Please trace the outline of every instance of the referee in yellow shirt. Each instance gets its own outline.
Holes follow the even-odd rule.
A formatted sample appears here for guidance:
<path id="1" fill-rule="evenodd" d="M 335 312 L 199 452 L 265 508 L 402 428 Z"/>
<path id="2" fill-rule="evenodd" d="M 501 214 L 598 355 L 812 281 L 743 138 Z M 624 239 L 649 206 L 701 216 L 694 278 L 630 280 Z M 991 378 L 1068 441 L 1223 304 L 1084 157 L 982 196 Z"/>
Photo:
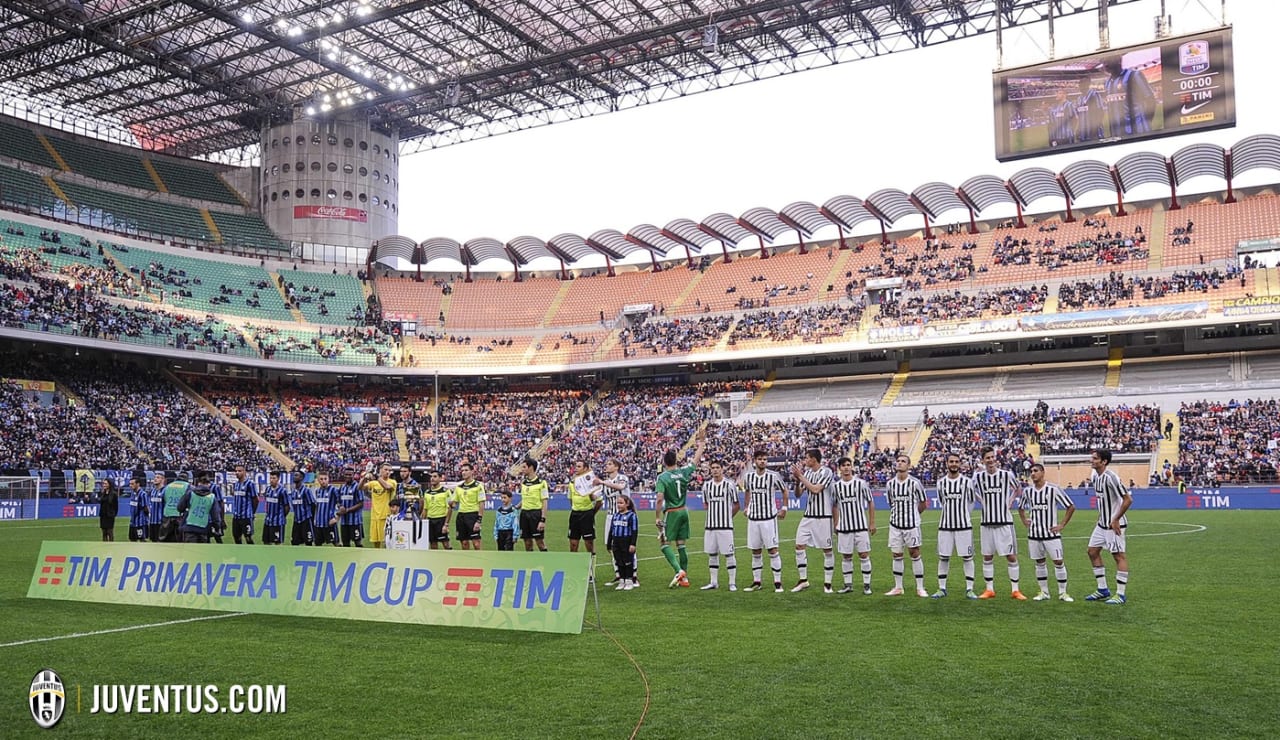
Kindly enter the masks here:
<path id="1" fill-rule="evenodd" d="M 391 476 L 391 466 L 385 462 L 378 466 L 378 476 L 374 478 L 372 472 L 366 472 L 361 481 L 361 488 L 370 497 L 372 504 L 370 528 L 371 541 L 374 548 L 384 548 L 386 523 L 390 513 L 390 502 L 396 495 L 397 483 Z"/>
<path id="2" fill-rule="evenodd" d="M 455 499 L 457 503 L 456 528 L 456 538 L 460 543 L 463 550 L 474 549 L 481 550 L 481 536 L 484 502 L 486 498 L 486 491 L 483 483 L 475 479 L 473 465 L 464 461 L 460 466 L 462 480 L 454 489 Z"/>
<path id="3" fill-rule="evenodd" d="M 547 552 L 544 536 L 549 497 L 549 484 L 537 474 L 537 461 L 528 456 L 523 463 L 524 479 L 520 485 L 520 530 L 526 551 L 532 551 L 535 541 L 540 552 Z"/>

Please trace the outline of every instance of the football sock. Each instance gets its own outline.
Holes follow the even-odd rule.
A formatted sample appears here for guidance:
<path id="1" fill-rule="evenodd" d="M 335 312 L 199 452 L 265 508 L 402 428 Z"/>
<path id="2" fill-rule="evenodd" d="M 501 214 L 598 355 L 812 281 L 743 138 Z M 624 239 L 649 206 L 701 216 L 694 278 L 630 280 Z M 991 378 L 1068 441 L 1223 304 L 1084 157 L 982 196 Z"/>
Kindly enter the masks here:
<path id="1" fill-rule="evenodd" d="M 972 557 L 965 557 L 962 562 L 964 575 L 966 582 L 966 590 L 971 591 L 973 590 L 975 578 L 974 577 L 974 562 Z"/>
<path id="2" fill-rule="evenodd" d="M 675 553 L 673 549 L 670 545 L 662 545 L 661 550 L 663 555 L 673 569 L 673 572 L 678 573 L 681 569 Z"/>
<path id="3" fill-rule="evenodd" d="M 688 568 L 689 561 L 687 548 L 682 545 L 678 547 L 678 558 L 680 570 L 687 570 Z"/>
<path id="4" fill-rule="evenodd" d="M 899 589 L 903 588 L 904 564 L 902 557 L 898 556 L 893 559 L 893 573 L 895 581 L 895 587 Z"/>
<path id="5" fill-rule="evenodd" d="M 796 561 L 799 578 L 801 581 L 807 580 L 807 550 L 797 549 L 796 552 Z"/>
<path id="6" fill-rule="evenodd" d="M 849 587 L 852 587 L 854 583 L 853 578 L 853 562 L 852 558 L 842 558 L 842 573 L 845 585 Z"/>
<path id="7" fill-rule="evenodd" d="M 729 584 L 732 585 L 736 583 L 736 556 L 731 552 L 725 556 L 727 571 L 727 576 Z"/>
<path id="8" fill-rule="evenodd" d="M 1104 591 L 1108 589 L 1105 567 L 1103 566 L 1094 566 L 1093 570 L 1097 583 L 1097 587 L 1099 591 Z"/>
<path id="9" fill-rule="evenodd" d="M 869 587 L 871 583 L 872 571 L 872 566 L 870 557 L 860 557 L 860 565 L 864 587 Z"/>
<path id="10" fill-rule="evenodd" d="M 718 585 L 719 566 L 718 564 L 719 556 L 715 555 L 709 555 L 709 569 L 710 573 L 709 582 L 713 587 Z"/>
<path id="11" fill-rule="evenodd" d="M 763 555 L 758 553 L 752 553 L 752 565 L 753 583 L 760 583 L 763 563 Z"/>
<path id="12" fill-rule="evenodd" d="M 1019 591 L 1020 571 L 1020 565 L 1017 563 L 1010 563 L 1008 566 L 1008 573 L 1012 591 Z"/>
<path id="13" fill-rule="evenodd" d="M 949 557 L 940 557 L 938 564 L 938 582 L 940 590 L 946 590 L 949 573 Z"/>
<path id="14" fill-rule="evenodd" d="M 782 581 L 782 560 L 780 554 L 770 554 L 770 564 L 773 576 L 774 583 L 779 585 Z"/>
<path id="15" fill-rule="evenodd" d="M 1035 572 L 1036 578 L 1040 591 L 1044 593 L 1048 593 L 1048 568 L 1046 563 L 1036 563 L 1035 568 Z"/>
<path id="16" fill-rule="evenodd" d="M 1125 596 L 1126 587 L 1129 574 L 1128 571 L 1117 571 L 1116 579 L 1117 585 L 1116 593 L 1121 596 Z"/>
<path id="17" fill-rule="evenodd" d="M 829 587 L 832 584 L 834 575 L 834 553 L 827 550 L 824 554 L 824 584 Z"/>
<path id="18" fill-rule="evenodd" d="M 1068 582 L 1067 571 L 1064 563 L 1063 565 L 1055 565 L 1055 574 L 1058 585 L 1058 590 L 1060 594 L 1065 594 L 1068 590 L 1067 586 Z"/>
<path id="19" fill-rule="evenodd" d="M 924 589 L 924 566 L 923 559 L 918 556 L 913 558 L 912 559 L 912 569 L 916 584 L 917 589 Z"/>
<path id="20" fill-rule="evenodd" d="M 994 590 L 994 565 L 993 561 L 988 561 L 984 560 L 983 562 L 982 569 L 986 590 Z"/>

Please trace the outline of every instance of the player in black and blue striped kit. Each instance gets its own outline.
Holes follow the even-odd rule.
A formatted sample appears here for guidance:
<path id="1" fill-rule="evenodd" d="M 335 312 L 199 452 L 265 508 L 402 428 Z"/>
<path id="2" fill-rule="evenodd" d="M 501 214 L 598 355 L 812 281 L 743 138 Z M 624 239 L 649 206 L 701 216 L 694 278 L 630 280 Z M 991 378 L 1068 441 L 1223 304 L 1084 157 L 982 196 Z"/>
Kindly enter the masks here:
<path id="1" fill-rule="evenodd" d="M 149 525 L 149 539 L 153 542 L 160 542 L 161 526 L 164 516 L 164 491 L 166 480 L 163 473 L 156 473 L 151 484 L 145 487 L 149 505 L 148 519 Z"/>
<path id="2" fill-rule="evenodd" d="M 131 510 L 129 530 L 129 541 L 134 542 L 147 541 L 149 534 L 149 496 L 147 490 L 141 485 L 146 479 L 140 475 L 136 475 L 130 479 L 130 502 Z"/>
<path id="3" fill-rule="evenodd" d="M 337 487 L 337 497 L 334 514 L 339 517 L 341 542 L 342 547 L 362 547 L 364 498 L 360 483 L 354 479 L 354 471 L 346 468 L 343 472 L 344 483 Z"/>
<path id="4" fill-rule="evenodd" d="M 290 506 L 290 499 L 288 487 L 280 483 L 282 476 L 280 471 L 271 471 L 268 478 L 268 486 L 263 493 L 264 514 L 263 544 L 283 544 L 283 530 Z"/>
<path id="5" fill-rule="evenodd" d="M 231 498 L 232 530 L 235 544 L 253 544 L 253 534 L 254 522 L 259 502 L 258 492 L 255 483 L 247 478 L 247 468 L 243 465 L 237 465 L 234 470 L 236 479 L 231 485 Z"/>
<path id="6" fill-rule="evenodd" d="M 289 507 L 294 519 L 291 535 L 291 545 L 295 546 L 304 545 L 309 546 L 313 544 L 314 534 L 312 522 L 315 503 L 310 489 L 299 485 L 289 498 Z"/>
<path id="7" fill-rule="evenodd" d="M 330 484 L 328 472 L 319 472 L 316 478 L 316 485 L 310 491 L 314 506 L 312 521 L 313 525 L 313 542 L 316 547 L 328 544 L 336 545 L 338 541 L 336 530 L 337 523 L 336 508 L 338 497 L 338 488 Z"/>

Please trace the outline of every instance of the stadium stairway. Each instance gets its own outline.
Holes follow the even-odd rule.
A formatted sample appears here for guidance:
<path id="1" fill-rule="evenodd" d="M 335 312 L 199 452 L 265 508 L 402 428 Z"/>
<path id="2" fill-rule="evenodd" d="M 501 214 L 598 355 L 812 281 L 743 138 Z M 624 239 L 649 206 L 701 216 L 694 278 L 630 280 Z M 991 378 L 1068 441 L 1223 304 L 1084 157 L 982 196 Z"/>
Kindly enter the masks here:
<path id="1" fill-rule="evenodd" d="M 69 166 L 47 137 L 40 133 L 36 133 L 36 137 L 60 169 L 64 172 L 70 172 L 71 168 Z"/>
<path id="2" fill-rule="evenodd" d="M 158 172 L 155 168 L 150 159 L 142 158 L 141 161 L 143 168 L 153 181 L 158 191 L 166 194 L 170 192 L 166 184 L 163 180 Z"/>
<path id="3" fill-rule="evenodd" d="M 828 273 L 819 290 L 821 295 L 827 295 L 826 286 L 834 286 L 832 292 L 838 295 L 843 295 L 843 287 L 841 283 L 845 281 L 844 274 L 848 270 L 847 265 L 853 258 L 854 250 L 836 250 L 832 266 Z"/>
<path id="4" fill-rule="evenodd" d="M 869 306 L 864 310 L 860 324 L 856 334 L 862 338 L 868 336 L 870 330 L 875 324 L 875 318 L 880 314 L 880 306 L 878 304 Z"/>
<path id="5" fill-rule="evenodd" d="M 119 440 L 140 459 L 154 464 L 153 459 L 139 451 L 131 440 L 122 433 L 109 421 L 103 415 L 94 415 L 98 423 Z M 55 380 L 55 391 L 62 396 L 80 407 L 88 408 L 88 404 L 65 384 Z"/>
<path id="6" fill-rule="evenodd" d="M 898 371 L 894 375 L 879 404 L 882 407 L 892 406 L 900 394 L 910 374 L 909 361 L 903 361 L 899 363 Z"/>
<path id="7" fill-rule="evenodd" d="M 281 283 L 281 277 L 278 272 L 269 272 L 270 280 L 285 304 L 294 320 L 299 323 L 306 324 L 307 320 L 297 305 L 290 301 L 286 292 Z"/>
<path id="8" fill-rule="evenodd" d="M 1123 357 L 1123 347 L 1110 348 L 1107 364 L 1107 370 L 1104 385 L 1105 388 L 1113 390 L 1119 388 L 1121 377 L 1121 372 Z"/>
<path id="9" fill-rule="evenodd" d="M 614 329 L 607 334 L 597 347 L 592 356 L 590 361 L 603 361 L 620 341 L 620 330 Z"/>
<path id="10" fill-rule="evenodd" d="M 1041 445 L 1036 441 L 1032 435 L 1026 435 L 1025 451 L 1029 458 L 1034 462 L 1039 462 L 1042 452 Z"/>
<path id="11" fill-rule="evenodd" d="M 1059 304 L 1058 294 L 1051 289 L 1046 296 L 1041 313 L 1044 314 L 1054 314 L 1058 312 Z"/>
<path id="12" fill-rule="evenodd" d="M 1148 238 L 1149 255 L 1148 260 L 1148 271 L 1158 271 L 1163 269 L 1165 243 L 1168 238 L 1166 230 L 1166 211 L 1162 203 L 1157 202 L 1152 210 L 1152 219 L 1150 232 Z"/>
<path id="13" fill-rule="evenodd" d="M 223 242 L 223 237 L 208 209 L 200 208 L 199 212 L 211 236 L 213 242 L 219 244 Z"/>
<path id="14" fill-rule="evenodd" d="M 189 386 L 166 367 L 163 371 L 166 378 L 185 395 L 211 415 L 221 419 L 234 429 L 248 438 L 286 470 L 292 470 L 297 467 L 296 463 L 279 449 L 246 425 L 223 412 Z"/>
<path id="15" fill-rule="evenodd" d="M 732 320 L 729 326 L 715 346 L 713 351 L 720 352 L 726 351 L 731 337 L 738 321 L 738 317 L 736 315 Z"/>
<path id="16" fill-rule="evenodd" d="M 409 454 L 407 435 L 405 430 L 401 425 L 394 428 L 394 435 L 397 445 L 399 459 L 406 461 L 410 459 Z"/>
<path id="17" fill-rule="evenodd" d="M 57 182 L 50 176 L 46 175 L 43 179 L 45 184 L 50 190 L 54 196 L 65 203 L 70 207 L 74 208 L 76 206 L 59 186 Z"/>
<path id="18" fill-rule="evenodd" d="M 282 413 L 287 420 L 292 421 L 297 421 L 297 417 L 294 411 L 285 403 L 283 398 L 277 388 L 268 388 L 269 395 L 279 406 Z"/>
<path id="19" fill-rule="evenodd" d="M 1280 268 L 1274 267 L 1265 270 L 1267 277 L 1268 288 L 1270 296 L 1280 296 Z"/>
<path id="20" fill-rule="evenodd" d="M 573 285 L 572 281 L 561 281 L 557 292 L 548 305 L 547 310 L 539 324 L 542 327 L 547 327 L 552 325 L 553 318 L 560 308 L 566 299 Z"/>
<path id="21" fill-rule="evenodd" d="M 913 441 L 909 450 L 909 455 L 913 468 L 919 464 L 927 448 L 927 444 L 932 432 L 932 426 L 921 424 Z"/>
<path id="22" fill-rule="evenodd" d="M 1159 430 L 1162 434 L 1165 426 L 1170 420 L 1173 424 L 1172 437 L 1167 439 L 1162 436 L 1157 449 L 1157 453 L 1153 456 L 1149 476 L 1160 471 L 1164 460 L 1170 460 L 1172 464 L 1176 466 L 1179 460 L 1180 428 L 1180 421 L 1177 412 L 1162 412 Z"/>
<path id="23" fill-rule="evenodd" d="M 678 313 L 680 308 L 684 305 L 689 297 L 695 294 L 699 285 L 707 271 L 699 270 L 693 276 L 685 285 L 674 301 L 668 307 L 671 313 Z"/>
<path id="24" fill-rule="evenodd" d="M 446 324 L 450 311 L 453 296 L 452 291 L 442 294 L 439 306 L 439 315 L 432 317 L 419 317 L 419 325 L 425 324 L 437 326 L 442 329 Z"/>

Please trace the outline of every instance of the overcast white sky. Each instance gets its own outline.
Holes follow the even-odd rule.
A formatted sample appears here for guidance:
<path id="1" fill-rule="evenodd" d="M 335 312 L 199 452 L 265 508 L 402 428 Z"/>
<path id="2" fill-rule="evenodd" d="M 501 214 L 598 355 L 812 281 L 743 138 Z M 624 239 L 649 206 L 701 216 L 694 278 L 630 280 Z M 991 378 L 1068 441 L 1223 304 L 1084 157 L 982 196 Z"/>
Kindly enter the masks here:
<path id="1" fill-rule="evenodd" d="M 1150 150 L 1168 154 L 1197 140 L 1229 145 L 1252 133 L 1280 133 L 1275 104 L 1275 29 L 1280 27 L 1280 3 L 1270 0 L 1229 0 L 1226 21 L 1234 26 L 1237 128 L 1002 164 L 994 156 L 991 72 L 995 64 L 995 34 L 889 56 L 864 60 L 408 156 L 401 159 L 400 233 L 418 240 L 441 235 L 463 241 L 483 235 L 505 241 L 524 233 L 546 239 L 566 231 L 586 236 L 603 227 L 625 232 L 641 222 L 661 226 L 679 216 L 698 220 L 718 210 L 737 215 L 756 205 L 777 210 L 799 199 L 819 204 L 838 194 L 862 197 L 887 186 L 909 191 L 930 180 L 958 184 L 972 175 L 989 173 L 1004 177 L 1031 165 L 1056 170 L 1077 159 L 1096 158 L 1109 163 L 1134 150 Z M 1160 2 L 1152 0 L 1110 10 L 1112 47 L 1150 40 Z M 1166 0 L 1175 36 L 1216 26 L 1221 0 Z M 1096 14 L 1057 21 L 1057 58 L 1095 51 L 1098 42 Z M 1005 34 L 1005 67 L 1045 60 L 1048 48 L 1046 23 Z"/>

